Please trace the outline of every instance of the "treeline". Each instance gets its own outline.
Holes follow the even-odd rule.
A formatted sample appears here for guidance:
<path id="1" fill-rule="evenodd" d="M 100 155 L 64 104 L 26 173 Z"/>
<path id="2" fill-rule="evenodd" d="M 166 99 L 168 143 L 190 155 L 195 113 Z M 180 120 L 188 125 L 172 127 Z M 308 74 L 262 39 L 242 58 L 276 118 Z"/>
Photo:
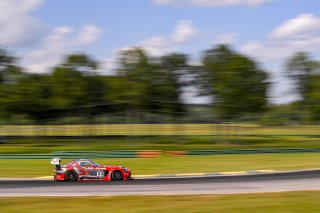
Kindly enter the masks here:
<path id="1" fill-rule="evenodd" d="M 271 125 L 279 125 L 294 124 L 307 123 L 305 124 L 315 123 L 320 124 L 320 62 L 313 59 L 306 53 L 301 52 L 295 54 L 287 60 L 286 65 L 287 76 L 293 80 L 296 90 L 300 97 L 300 100 L 294 102 L 286 105 L 274 106 L 269 106 L 269 110 L 262 116 L 261 121 L 266 124 Z"/>
<path id="2" fill-rule="evenodd" d="M 233 50 L 230 46 L 219 45 L 204 52 L 200 65 L 191 65 L 189 57 L 185 54 L 175 53 L 159 57 L 151 57 L 139 48 L 122 51 L 119 55 L 117 67 L 113 76 L 99 75 L 98 69 L 99 65 L 97 61 L 86 54 L 75 54 L 67 55 L 61 63 L 52 68 L 49 73 L 26 73 L 23 68 L 18 66 L 17 60 L 2 48 L 0 52 L 0 119 L 5 120 L 12 120 L 22 118 L 30 119 L 38 122 L 75 116 L 82 116 L 90 118 L 105 114 L 120 112 L 132 113 L 139 112 L 175 117 L 183 116 L 188 113 L 183 98 L 189 89 L 195 90 L 198 96 L 205 95 L 212 97 L 211 109 L 208 113 L 221 120 L 233 120 L 249 116 L 269 115 L 261 120 L 267 124 L 269 117 L 278 116 L 282 113 L 278 106 L 271 106 L 267 100 L 267 93 L 270 86 L 268 75 L 254 60 Z M 292 104 L 288 107 L 295 112 L 285 121 L 301 121 L 306 119 L 313 120 L 320 118 L 320 84 L 319 63 L 310 59 L 307 54 L 299 53 L 288 60 L 288 75 L 295 81 L 302 100 Z M 284 117 L 289 112 L 285 110 Z"/>

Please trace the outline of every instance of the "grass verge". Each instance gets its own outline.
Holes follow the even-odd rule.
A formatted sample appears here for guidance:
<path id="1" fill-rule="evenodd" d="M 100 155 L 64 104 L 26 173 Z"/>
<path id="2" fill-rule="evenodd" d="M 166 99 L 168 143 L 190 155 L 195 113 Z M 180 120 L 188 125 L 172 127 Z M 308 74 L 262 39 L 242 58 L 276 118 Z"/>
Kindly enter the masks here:
<path id="1" fill-rule="evenodd" d="M 163 212 L 167 213 L 176 212 L 193 212 L 246 213 L 279 213 L 296 213 L 301 212 L 316 213 L 320 212 L 320 191 L 303 191 L 299 192 L 272 193 L 260 194 L 218 195 L 170 196 L 137 196 L 115 197 L 17 197 L 12 198 L 8 197 L 0 197 L 1 212 L 12 213 L 18 212 L 29 213 L 37 213 L 66 212 L 70 213 L 75 212 L 113 212 L 122 213 L 133 212 L 137 213 L 156 212 Z"/>
<path id="2" fill-rule="evenodd" d="M 93 138 L 87 137 L 71 138 L 53 138 L 49 137 L 41 138 L 8 138 L 5 143 L 0 144 L 0 154 L 7 154 L 11 153 L 16 154 L 41 153 L 50 153 L 56 151 L 85 151 L 108 150 L 199 150 L 222 149 L 258 149 L 281 148 L 316 148 L 320 147 L 320 137 L 299 136 L 265 136 L 261 137 L 255 136 L 188 136 L 162 137 L 147 137 L 130 136 L 126 137 L 106 138 Z"/>
<path id="3" fill-rule="evenodd" d="M 109 124 L 77 125 L 0 125 L 0 135 L 15 136 L 85 136 L 89 135 L 112 136 L 119 135 L 126 136 L 130 135 L 131 136 L 153 136 L 176 135 L 235 135 L 286 135 L 319 135 L 320 129 L 320 125 L 310 125 L 288 126 L 275 126 L 277 127 L 262 126 L 252 123 L 226 123 L 222 124 Z"/>
<path id="4" fill-rule="evenodd" d="M 166 156 L 157 158 L 139 158 L 119 159 L 115 158 L 109 159 L 95 159 L 99 164 L 114 165 L 121 165 L 126 166 L 132 169 L 134 175 L 161 174 L 190 173 L 207 173 L 216 172 L 239 171 L 266 170 L 289 170 L 315 168 L 319 168 L 320 157 L 320 153 L 294 153 L 290 154 L 252 154 L 248 155 L 244 154 L 230 155 L 219 155 L 197 156 L 170 157 Z M 53 168 L 49 160 L 0 160 L 0 177 L 32 177 L 52 175 Z M 66 163 L 68 161 L 63 159 L 62 163 Z"/>

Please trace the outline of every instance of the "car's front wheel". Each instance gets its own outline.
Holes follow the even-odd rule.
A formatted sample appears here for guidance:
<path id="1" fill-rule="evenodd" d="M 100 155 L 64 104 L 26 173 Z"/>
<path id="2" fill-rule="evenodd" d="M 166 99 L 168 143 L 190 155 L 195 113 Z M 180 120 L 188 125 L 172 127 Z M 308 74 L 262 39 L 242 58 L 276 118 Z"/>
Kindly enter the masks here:
<path id="1" fill-rule="evenodd" d="M 65 180 L 70 182 L 77 181 L 78 177 L 77 173 L 74 171 L 68 171 L 65 175 Z"/>
<path id="2" fill-rule="evenodd" d="M 115 171 L 113 172 L 112 172 L 111 176 L 111 180 L 113 180 L 118 181 L 123 179 L 123 174 L 119 171 Z"/>

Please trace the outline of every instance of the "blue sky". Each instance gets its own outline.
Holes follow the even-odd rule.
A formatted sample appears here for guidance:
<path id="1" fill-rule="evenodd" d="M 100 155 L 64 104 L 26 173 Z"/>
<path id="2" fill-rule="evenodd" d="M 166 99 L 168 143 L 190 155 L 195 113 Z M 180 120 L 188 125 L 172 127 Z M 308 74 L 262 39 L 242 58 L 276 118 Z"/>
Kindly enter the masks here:
<path id="1" fill-rule="evenodd" d="M 172 52 L 182 52 L 190 54 L 192 63 L 198 63 L 203 51 L 219 43 L 226 43 L 232 45 L 234 49 L 256 59 L 264 68 L 268 69 L 274 83 L 273 90 L 271 94 L 274 102 L 283 102 L 296 98 L 291 92 L 290 82 L 284 78 L 283 69 L 283 63 L 293 53 L 299 51 L 306 51 L 318 58 L 320 49 L 320 2 L 316 0 L 113 0 L 0 0 L 0 27 L 3 31 L 0 36 L 0 44 L 20 58 L 21 64 L 31 72 L 47 72 L 54 66 L 60 62 L 65 54 L 82 51 L 91 55 L 101 63 L 100 72 L 108 74 L 115 66 L 118 51 L 136 46 L 140 46 L 152 55 L 157 56 Z"/>

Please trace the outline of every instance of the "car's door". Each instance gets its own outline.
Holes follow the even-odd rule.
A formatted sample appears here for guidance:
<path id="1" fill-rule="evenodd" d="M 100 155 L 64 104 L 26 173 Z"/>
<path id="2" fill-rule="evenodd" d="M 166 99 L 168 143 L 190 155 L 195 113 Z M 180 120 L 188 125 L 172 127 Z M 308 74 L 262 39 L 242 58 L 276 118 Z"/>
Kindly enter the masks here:
<path id="1" fill-rule="evenodd" d="M 89 176 L 89 178 L 95 178 L 99 179 L 104 177 L 105 175 L 105 171 L 103 170 L 99 167 L 98 167 L 91 162 L 89 161 L 83 161 L 79 163 L 81 167 L 87 171 Z"/>
<path id="2" fill-rule="evenodd" d="M 97 176 L 97 171 L 92 163 L 88 161 L 83 161 L 79 162 L 79 163 L 82 169 L 86 170 L 89 176 L 90 177 L 94 178 L 99 176 Z"/>

